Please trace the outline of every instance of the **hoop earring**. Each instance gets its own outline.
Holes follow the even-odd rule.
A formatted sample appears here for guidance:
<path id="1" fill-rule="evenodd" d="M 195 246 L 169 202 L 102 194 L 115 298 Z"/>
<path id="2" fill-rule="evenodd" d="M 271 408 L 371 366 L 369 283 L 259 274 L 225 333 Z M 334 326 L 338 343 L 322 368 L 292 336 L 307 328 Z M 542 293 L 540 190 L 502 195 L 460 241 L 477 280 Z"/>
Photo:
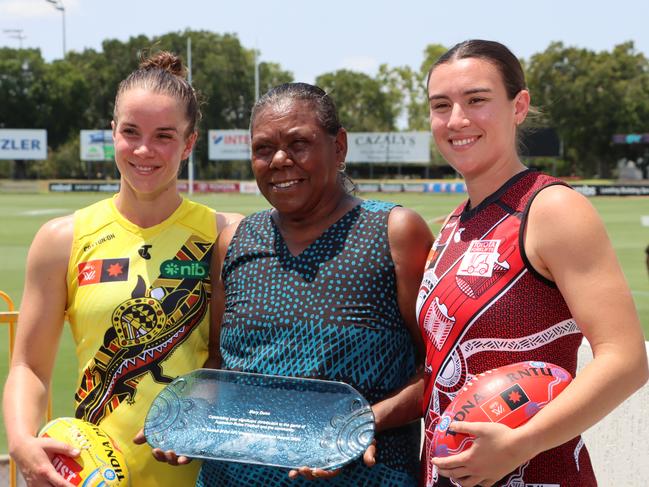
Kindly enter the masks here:
<path id="1" fill-rule="evenodd" d="M 338 167 L 338 171 L 342 173 L 345 171 L 346 167 L 346 163 L 344 162 L 342 162 Z"/>

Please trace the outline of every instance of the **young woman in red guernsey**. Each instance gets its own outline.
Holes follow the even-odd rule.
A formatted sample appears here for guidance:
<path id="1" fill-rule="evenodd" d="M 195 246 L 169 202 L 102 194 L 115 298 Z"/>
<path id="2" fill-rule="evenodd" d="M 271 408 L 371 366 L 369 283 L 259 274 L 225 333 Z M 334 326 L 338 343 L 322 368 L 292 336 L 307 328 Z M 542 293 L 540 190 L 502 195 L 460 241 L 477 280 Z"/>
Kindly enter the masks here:
<path id="1" fill-rule="evenodd" d="M 581 435 L 648 380 L 648 368 L 643 336 L 633 300 L 602 222 L 588 200 L 557 179 L 524 167 L 517 153 L 517 134 L 530 109 L 530 98 L 519 61 L 504 45 L 492 41 L 470 40 L 457 45 L 442 56 L 431 68 L 428 82 L 431 128 L 437 146 L 450 165 L 465 178 L 469 198 L 447 218 L 432 248 L 417 303 L 419 325 L 427 345 L 426 386 L 424 397 L 425 436 L 423 458 L 425 486 L 596 486 L 596 480 Z M 477 374 L 493 368 L 525 360 L 547 361 L 567 369 L 575 378 L 565 391 L 524 425 L 514 429 L 495 423 L 452 422 L 450 430 L 475 436 L 472 446 L 459 454 L 442 458 L 434 456 L 431 439 L 439 417 L 464 384 Z M 577 351 L 583 337 L 589 341 L 595 358 L 576 377 Z"/>

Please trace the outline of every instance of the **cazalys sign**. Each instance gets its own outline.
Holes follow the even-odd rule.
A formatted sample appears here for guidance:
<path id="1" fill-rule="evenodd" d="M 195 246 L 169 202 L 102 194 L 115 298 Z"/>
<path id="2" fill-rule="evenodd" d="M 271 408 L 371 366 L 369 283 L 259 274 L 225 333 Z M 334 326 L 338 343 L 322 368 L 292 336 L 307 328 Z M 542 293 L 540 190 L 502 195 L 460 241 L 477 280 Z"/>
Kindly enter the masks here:
<path id="1" fill-rule="evenodd" d="M 428 163 L 430 159 L 430 144 L 431 136 L 429 132 L 349 132 L 348 137 L 348 149 L 346 162 L 398 163 Z"/>

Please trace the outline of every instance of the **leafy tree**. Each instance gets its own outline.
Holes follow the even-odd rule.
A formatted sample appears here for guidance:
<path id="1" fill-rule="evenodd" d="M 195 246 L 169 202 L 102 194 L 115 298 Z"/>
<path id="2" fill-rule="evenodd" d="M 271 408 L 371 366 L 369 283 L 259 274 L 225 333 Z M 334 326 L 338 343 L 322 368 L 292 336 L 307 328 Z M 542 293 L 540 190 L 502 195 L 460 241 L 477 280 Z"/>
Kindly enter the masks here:
<path id="1" fill-rule="evenodd" d="M 2 118 L 0 118 L 0 128 L 44 128 L 39 126 L 35 116 L 39 108 L 34 95 L 37 83 L 44 75 L 47 65 L 44 61 L 39 49 L 20 49 L 0 48 L 0 101 L 2 108 Z"/>
<path id="2" fill-rule="evenodd" d="M 255 54 L 253 50 L 244 48 L 234 34 L 218 34 L 206 31 L 186 31 L 181 33 L 169 33 L 154 39 L 155 48 L 170 50 L 184 57 L 187 49 L 187 38 L 191 37 L 193 84 L 205 101 L 199 139 L 206 142 L 208 129 L 248 128 L 251 111 L 255 101 L 254 84 L 254 70 Z M 207 147 L 205 143 L 198 143 L 196 153 L 196 164 L 202 177 L 215 177 L 218 171 L 220 176 L 233 175 L 241 171 L 249 175 L 247 164 L 244 169 L 237 167 L 230 171 L 230 166 L 219 163 L 218 167 L 207 161 Z M 260 81 L 260 89 L 262 93 L 275 85 L 292 80 L 292 73 L 282 70 L 277 63 L 260 63 L 259 69 Z"/>
<path id="3" fill-rule="evenodd" d="M 48 146 L 57 147 L 74 134 L 78 139 L 78 128 L 81 124 L 80 115 L 89 101 L 90 95 L 86 81 L 82 74 L 72 69 L 67 61 L 58 61 L 48 64 L 43 61 L 39 50 L 20 50 L 2 49 L 0 53 L 0 101 L 3 107 L 3 116 L 0 126 L 11 128 L 33 128 L 46 129 L 48 134 Z M 15 177 L 33 177 L 38 174 L 38 164 L 33 162 L 15 161 Z"/>
<path id="4" fill-rule="evenodd" d="M 79 163 L 74 141 L 78 144 L 78 130 L 90 128 L 108 128 L 112 117 L 117 86 L 136 66 L 144 54 L 165 49 L 185 57 L 188 37 L 192 42 L 193 84 L 205 100 L 200 140 L 204 142 L 209 128 L 246 128 L 255 99 L 254 86 L 255 51 L 242 46 L 236 35 L 187 30 L 150 38 L 141 34 L 125 41 L 106 39 L 100 51 L 69 52 L 64 60 L 45 63 L 39 49 L 18 49 L 0 48 L 0 104 L 3 108 L 0 127 L 48 129 L 48 146 L 55 152 L 47 163 L 16 162 L 14 172 L 23 177 L 54 175 L 58 177 L 80 176 L 88 171 Z M 533 55 L 525 65 L 534 103 L 541 106 L 548 124 L 556 128 L 562 140 L 568 167 L 578 174 L 609 176 L 618 158 L 640 149 L 611 145 L 611 138 L 614 133 L 643 133 L 649 131 L 649 60 L 629 42 L 617 46 L 610 52 L 597 52 L 571 47 L 555 41 L 544 52 Z M 376 76 L 345 70 L 322 74 L 316 80 L 336 101 L 344 124 L 350 131 L 389 131 L 405 124 L 408 130 L 429 130 L 426 78 L 431 65 L 447 49 L 437 43 L 424 48 L 422 63 L 418 70 L 405 66 L 381 65 Z M 198 143 L 195 160 L 196 177 L 249 176 L 248 165 L 237 162 L 213 164 L 207 161 L 206 142 Z M 260 93 L 278 84 L 292 80 L 292 74 L 273 61 L 259 64 Z M 432 158 L 438 164 L 444 163 L 434 148 Z"/>
<path id="5" fill-rule="evenodd" d="M 259 72 L 260 96 L 272 88 L 281 84 L 293 81 L 294 78 L 291 72 L 283 70 L 278 63 L 266 62 L 261 62 L 259 65 Z"/>
<path id="6" fill-rule="evenodd" d="M 35 119 L 40 127 L 47 129 L 49 147 L 58 147 L 72 137 L 79 138 L 79 129 L 87 127 L 86 115 L 86 109 L 92 98 L 89 84 L 82 73 L 76 70 L 66 61 L 57 61 L 47 65 L 42 76 L 37 81 L 33 94 L 37 107 L 37 111 Z"/>
<path id="7" fill-rule="evenodd" d="M 125 42 L 114 39 L 105 40 L 102 44 L 102 50 L 98 52 L 92 49 L 87 49 L 80 53 L 68 52 L 66 59 L 87 81 L 88 85 L 93 92 L 88 104 L 83 111 L 83 121 L 86 125 L 80 126 L 79 129 L 109 129 L 113 116 L 114 102 L 119 82 L 123 79 L 138 66 L 142 54 L 153 46 L 153 42 L 143 35 L 132 37 Z"/>
<path id="8" fill-rule="evenodd" d="M 0 53 L 0 106 L 2 106 L 3 113 L 0 119 L 0 128 L 43 128 L 38 126 L 38 122 L 34 117 L 38 107 L 33 95 L 37 81 L 47 67 L 41 56 L 40 50 L 32 49 L 19 50 L 6 48 L 1 48 Z M 25 161 L 15 161 L 13 173 L 15 177 L 26 178 L 28 166 Z"/>
<path id="9" fill-rule="evenodd" d="M 612 136 L 616 133 L 647 131 L 646 119 L 649 112 L 649 63 L 643 55 L 635 51 L 633 43 L 629 42 L 616 46 L 612 52 L 597 52 L 566 46 L 559 42 L 554 42 L 542 53 L 535 54 L 530 60 L 527 71 L 528 81 L 534 103 L 540 105 L 551 125 L 556 128 L 563 142 L 565 155 L 576 172 L 582 175 L 596 174 L 603 177 L 609 177 L 619 154 L 617 149 L 611 144 Z"/>
<path id="10" fill-rule="evenodd" d="M 437 44 L 430 44 L 423 51 L 424 58 L 418 71 L 406 66 L 392 68 L 381 64 L 377 78 L 384 87 L 395 99 L 394 103 L 399 107 L 399 112 L 407 118 L 407 130 L 420 131 L 430 131 L 429 117 L 428 90 L 426 84 L 429 70 L 437 59 L 447 50 L 444 46 Z M 433 143 L 431 149 L 431 161 L 433 166 L 446 166 L 446 162 Z"/>
<path id="11" fill-rule="evenodd" d="M 423 60 L 418 71 L 408 66 L 390 67 L 384 64 L 379 67 L 377 79 L 384 89 L 394 97 L 394 104 L 399 107 L 400 113 L 406 117 L 408 130 L 429 130 L 428 96 L 426 83 L 429 70 L 435 61 L 447 50 L 444 46 L 437 44 L 430 44 L 423 50 Z"/>
<path id="12" fill-rule="evenodd" d="M 33 165 L 33 169 L 37 174 L 39 178 L 65 178 L 82 179 L 88 177 L 88 171 L 100 162 L 84 162 L 79 160 L 80 146 L 79 136 L 77 131 L 76 137 L 70 137 L 68 141 L 60 145 L 58 150 L 54 151 L 46 161 L 38 161 Z"/>
<path id="13" fill-rule="evenodd" d="M 78 140 L 79 130 L 92 128 L 107 129 L 113 117 L 114 101 L 119 82 L 135 69 L 144 55 L 161 50 L 169 50 L 184 58 L 187 51 L 187 39 L 191 38 L 192 44 L 193 84 L 206 102 L 203 107 L 204 119 L 201 128 L 201 140 L 205 140 L 209 128 L 248 128 L 251 109 L 255 101 L 254 86 L 254 51 L 243 47 L 235 35 L 188 30 L 184 32 L 174 32 L 151 38 L 141 35 L 132 37 L 125 42 L 114 39 L 104 40 L 101 52 L 90 49 L 79 52 L 69 52 L 64 60 L 45 63 L 39 50 L 0 49 L 0 101 L 3 111 L 0 127 L 25 128 L 44 128 L 48 130 L 48 144 L 56 151 L 60 148 L 65 157 L 79 157 L 66 141 Z M 267 62 L 259 65 L 260 88 L 262 92 L 277 84 L 292 80 L 292 73 L 282 70 L 277 63 Z M 57 173 L 59 177 L 79 176 L 78 160 L 59 165 L 59 173 L 47 164 L 30 171 L 21 163 L 21 176 L 53 174 Z M 213 174 L 214 165 L 207 162 L 206 144 L 198 144 L 196 156 L 197 169 L 203 169 L 206 178 Z"/>
<path id="14" fill-rule="evenodd" d="M 399 107 L 395 100 L 394 94 L 384 90 L 379 81 L 366 74 L 345 69 L 323 74 L 316 78 L 316 84 L 328 93 L 335 101 L 341 121 L 347 130 L 355 132 L 372 131 L 390 131 L 395 129 L 397 118 L 399 114 Z"/>

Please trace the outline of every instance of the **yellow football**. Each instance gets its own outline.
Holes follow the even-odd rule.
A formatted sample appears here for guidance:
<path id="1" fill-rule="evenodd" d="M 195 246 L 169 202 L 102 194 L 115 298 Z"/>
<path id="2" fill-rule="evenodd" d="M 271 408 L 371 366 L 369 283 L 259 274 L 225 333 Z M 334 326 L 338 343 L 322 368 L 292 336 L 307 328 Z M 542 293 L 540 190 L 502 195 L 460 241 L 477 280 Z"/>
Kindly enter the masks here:
<path id="1" fill-rule="evenodd" d="M 115 443 L 100 427 L 80 419 L 67 417 L 53 419 L 40 430 L 39 436 L 52 438 L 71 445 L 79 449 L 81 453 L 77 458 L 73 458 L 59 454 L 52 457 L 52 463 L 61 476 L 74 485 L 79 485 L 85 487 L 122 487 L 130 485 L 130 481 L 126 461 L 123 454 Z"/>

